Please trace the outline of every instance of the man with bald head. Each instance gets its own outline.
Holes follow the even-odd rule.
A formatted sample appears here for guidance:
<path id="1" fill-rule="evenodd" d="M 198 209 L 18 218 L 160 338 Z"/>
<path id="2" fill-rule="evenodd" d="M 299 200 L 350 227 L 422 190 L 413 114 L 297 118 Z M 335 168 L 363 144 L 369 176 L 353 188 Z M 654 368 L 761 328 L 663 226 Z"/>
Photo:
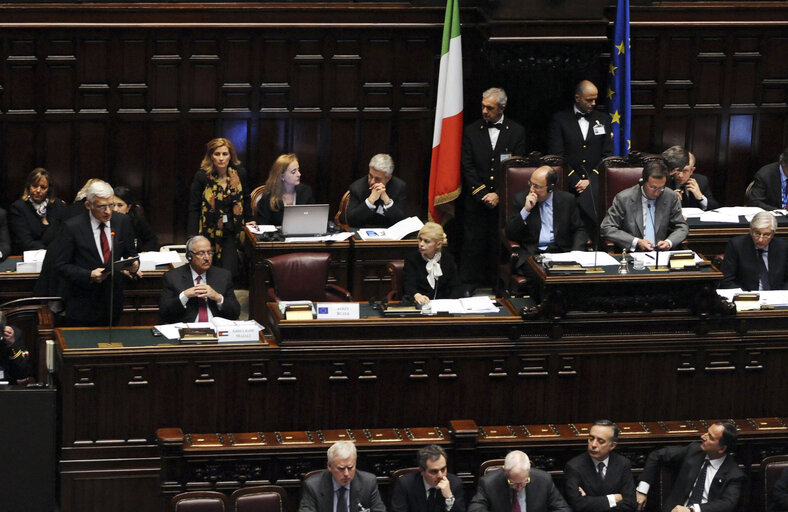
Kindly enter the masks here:
<path id="1" fill-rule="evenodd" d="M 511 452 L 506 456 L 503 469 L 489 472 L 479 480 L 477 491 L 470 504 L 467 512 L 572 512 L 570 508 L 555 486 L 549 473 L 538 469 L 532 468 L 528 456 L 523 452 L 518 450 Z"/>
<path id="2" fill-rule="evenodd" d="M 591 81 L 583 80 L 577 84 L 574 94 L 574 104 L 572 108 L 563 110 L 554 114 L 549 127 L 548 140 L 548 153 L 563 156 L 567 162 L 567 175 L 569 190 L 577 196 L 582 218 L 589 235 L 596 240 L 598 232 L 598 218 L 600 205 L 598 204 L 599 162 L 605 157 L 613 155 L 613 147 L 610 117 L 607 113 L 595 110 L 598 94 L 597 88 Z"/>
<path id="3" fill-rule="evenodd" d="M 522 276 L 528 270 L 527 260 L 530 255 L 546 252 L 564 252 L 582 249 L 588 238 L 582 223 L 575 198 L 569 193 L 556 189 L 558 177 L 554 169 L 549 166 L 542 166 L 535 170 L 530 179 L 530 189 L 519 192 L 513 199 L 512 208 L 513 213 L 507 221 L 506 230 L 507 238 L 520 244 L 519 255 L 516 269 Z"/>

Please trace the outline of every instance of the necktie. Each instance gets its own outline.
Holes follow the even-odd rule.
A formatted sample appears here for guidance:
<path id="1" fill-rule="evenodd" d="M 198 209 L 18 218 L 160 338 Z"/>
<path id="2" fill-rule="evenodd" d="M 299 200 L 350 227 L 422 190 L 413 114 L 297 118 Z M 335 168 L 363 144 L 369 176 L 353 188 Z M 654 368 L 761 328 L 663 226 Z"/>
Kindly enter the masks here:
<path id="1" fill-rule="evenodd" d="M 343 486 L 338 489 L 337 494 L 338 492 L 337 499 L 336 512 L 348 512 L 347 502 L 346 498 L 346 494 L 347 488 Z"/>
<path id="2" fill-rule="evenodd" d="M 587 118 L 587 117 L 589 114 L 588 113 L 576 112 L 575 115 L 578 120 L 582 118 Z"/>
<path id="3" fill-rule="evenodd" d="M 770 290 L 770 287 L 768 274 L 768 270 L 764 261 L 764 249 L 757 249 L 757 253 L 759 273 L 759 282 L 761 290 Z"/>
<path id="4" fill-rule="evenodd" d="M 437 489 L 433 487 L 429 489 L 428 504 L 427 510 L 430 512 L 440 512 L 441 508 L 439 506 L 437 494 Z"/>
<path id="5" fill-rule="evenodd" d="M 647 203 L 647 211 L 646 220 L 644 228 L 644 235 L 647 240 L 649 240 L 655 244 L 657 243 L 655 231 L 654 213 L 655 209 L 655 204 L 654 200 L 649 199 Z"/>
<path id="6" fill-rule="evenodd" d="M 207 300 L 204 298 L 198 298 L 198 322 L 207 322 L 208 320 Z M 196 280 L 196 284 L 200 285 L 201 281 L 201 276 L 197 276 Z"/>
<path id="7" fill-rule="evenodd" d="M 519 502 L 518 497 L 518 491 L 513 491 L 512 512 L 522 512 Z"/>
<path id="8" fill-rule="evenodd" d="M 687 501 L 688 506 L 695 504 L 701 504 L 702 498 L 704 493 L 706 477 L 707 468 L 710 460 L 706 459 L 701 468 L 694 486 L 691 492 L 688 502 Z"/>
<path id="9" fill-rule="evenodd" d="M 487 128 L 494 128 L 500 130 L 501 130 L 502 126 L 502 123 L 497 123 L 487 122 Z"/>
<path id="10" fill-rule="evenodd" d="M 98 227 L 100 231 L 100 242 L 103 258 L 105 264 L 109 263 L 111 253 L 108 241 L 105 230 L 106 225 L 104 223 L 100 223 Z"/>
<path id="11" fill-rule="evenodd" d="M 604 479 L 605 475 L 604 470 L 605 470 L 605 466 L 604 462 L 599 462 L 597 466 L 598 473 L 601 479 Z"/>

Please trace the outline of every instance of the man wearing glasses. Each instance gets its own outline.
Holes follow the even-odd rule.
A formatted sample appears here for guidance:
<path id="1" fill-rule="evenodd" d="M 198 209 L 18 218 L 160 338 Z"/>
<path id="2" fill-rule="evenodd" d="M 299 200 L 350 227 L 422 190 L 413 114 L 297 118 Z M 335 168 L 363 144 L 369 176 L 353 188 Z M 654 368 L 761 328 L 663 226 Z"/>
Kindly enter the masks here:
<path id="1" fill-rule="evenodd" d="M 750 224 L 750 234 L 734 237 L 727 244 L 722 266 L 723 278 L 720 284 L 719 288 L 740 288 L 746 291 L 773 290 L 788 289 L 788 243 L 782 239 L 774 237 L 777 227 L 776 217 L 767 212 L 760 212 L 754 216 Z"/>
<path id="2" fill-rule="evenodd" d="M 84 212 L 63 222 L 61 231 L 58 237 L 58 253 L 53 267 L 60 277 L 60 294 L 64 299 L 66 319 L 70 326 L 109 326 L 111 301 L 113 306 L 113 324 L 117 322 L 123 303 L 123 291 L 125 278 L 142 277 L 137 261 L 129 270 L 123 270 L 123 278 L 115 277 L 113 286 L 109 263 L 137 255 L 134 240 L 135 236 L 131 220 L 123 214 L 112 215 L 114 189 L 104 181 L 95 181 L 87 190 Z M 113 288 L 115 297 L 111 300 Z"/>
<path id="3" fill-rule="evenodd" d="M 526 261 L 530 255 L 546 252 L 564 252 L 582 249 L 588 238 L 581 220 L 576 200 L 572 194 L 555 189 L 558 179 L 555 170 L 549 166 L 542 166 L 534 171 L 530 179 L 530 189 L 516 194 L 513 199 L 512 208 L 513 213 L 507 221 L 506 229 L 507 239 L 520 243 L 519 256 L 516 269 L 523 276 L 529 269 Z"/>
<path id="4" fill-rule="evenodd" d="M 467 512 L 546 512 L 550 511 L 571 512 L 571 509 L 556 488 L 549 473 L 531 467 L 529 458 L 523 451 L 512 451 L 505 458 L 503 470 L 495 470 L 482 477 L 479 482 L 476 494 L 473 498 Z"/>
<path id="5" fill-rule="evenodd" d="M 375 475 L 362 471 L 356 471 L 357 455 L 355 445 L 349 441 L 339 441 L 331 446 L 327 452 L 327 470 L 314 475 L 304 481 L 302 496 L 298 512 L 387 512 L 380 497 Z"/>
<path id="6" fill-rule="evenodd" d="M 240 314 L 240 306 L 234 292 L 231 272 L 225 269 L 213 266 L 213 253 L 210 242 L 206 237 L 198 235 L 189 239 L 186 244 L 186 256 L 188 264 L 168 271 L 163 278 L 163 286 L 159 303 L 161 319 L 163 323 L 189 322 L 207 322 L 216 316 L 236 321 Z"/>
<path id="7" fill-rule="evenodd" d="M 601 224 L 600 228 L 602 237 L 614 243 L 618 248 L 637 251 L 669 250 L 682 242 L 688 234 L 688 226 L 682 215 L 681 205 L 675 193 L 664 193 L 668 176 L 668 170 L 663 158 L 646 161 L 639 183 L 618 193 Z"/>
<path id="8" fill-rule="evenodd" d="M 447 460 L 445 450 L 437 445 L 428 445 L 418 451 L 417 457 L 419 472 L 407 474 L 399 478 L 395 484 L 392 496 L 392 512 L 465 512 L 465 506 L 462 482 L 456 475 L 447 472 Z"/>

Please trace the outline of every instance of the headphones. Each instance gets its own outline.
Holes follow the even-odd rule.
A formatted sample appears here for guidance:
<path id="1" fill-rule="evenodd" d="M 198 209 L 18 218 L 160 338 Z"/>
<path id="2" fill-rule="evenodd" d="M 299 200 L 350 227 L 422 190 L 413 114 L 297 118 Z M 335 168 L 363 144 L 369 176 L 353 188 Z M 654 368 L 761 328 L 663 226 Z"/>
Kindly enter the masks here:
<path id="1" fill-rule="evenodd" d="M 191 262 L 193 259 L 194 255 L 192 250 L 191 249 L 192 244 L 194 237 L 190 237 L 186 242 L 186 250 L 185 257 L 187 261 Z"/>

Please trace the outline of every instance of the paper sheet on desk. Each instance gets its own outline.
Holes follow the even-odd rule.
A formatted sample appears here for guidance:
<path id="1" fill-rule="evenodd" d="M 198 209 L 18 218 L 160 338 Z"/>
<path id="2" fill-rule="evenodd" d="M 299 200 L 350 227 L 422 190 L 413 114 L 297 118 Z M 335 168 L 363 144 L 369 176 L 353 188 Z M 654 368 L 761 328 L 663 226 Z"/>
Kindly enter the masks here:
<path id="1" fill-rule="evenodd" d="M 544 260 L 556 262 L 568 262 L 573 261 L 579 263 L 582 267 L 587 268 L 598 266 L 618 266 L 620 262 L 606 252 L 571 251 L 563 253 L 543 253 Z"/>
<path id="2" fill-rule="evenodd" d="M 262 234 L 268 232 L 276 232 L 278 228 L 274 225 L 256 225 L 248 224 L 247 227 L 252 234 Z"/>
<path id="3" fill-rule="evenodd" d="M 357 231 L 359 237 L 363 240 L 400 240 L 409 234 L 420 230 L 423 226 L 423 222 L 417 217 L 413 216 L 402 220 L 390 227 L 385 229 L 379 228 L 362 228 Z"/>
<path id="4" fill-rule="evenodd" d="M 632 252 L 630 254 L 634 260 L 642 260 L 645 267 L 654 267 L 659 262 L 660 267 L 665 266 L 669 264 L 670 258 L 673 254 L 693 254 L 695 263 L 699 263 L 704 260 L 693 251 L 687 250 L 681 250 L 679 251 L 666 251 Z"/>
<path id="5" fill-rule="evenodd" d="M 704 212 L 705 211 L 700 208 L 686 207 L 682 207 L 682 215 L 686 218 L 697 218 L 701 217 Z"/>
<path id="6" fill-rule="evenodd" d="M 155 327 L 165 338 L 172 340 L 176 340 L 180 339 L 179 329 L 186 328 L 210 328 L 216 330 L 213 324 L 209 322 L 201 322 L 189 323 L 179 322 L 179 323 L 156 325 Z"/>
<path id="7" fill-rule="evenodd" d="M 715 223 L 730 223 L 735 224 L 739 222 L 739 215 L 731 213 L 725 213 L 717 211 L 706 211 L 701 213 L 699 217 L 700 222 Z"/>
<path id="8" fill-rule="evenodd" d="M 734 217 L 744 216 L 748 222 L 758 213 L 765 210 L 758 207 L 736 206 L 731 207 L 720 207 L 713 211 L 728 216 Z M 738 222 L 738 219 L 733 222 Z"/>
<path id="9" fill-rule="evenodd" d="M 495 306 L 492 300 L 486 296 L 478 296 L 459 299 L 438 299 L 434 300 L 429 303 L 432 310 L 434 313 L 445 312 L 452 314 L 467 314 L 490 313 L 498 312 L 499 308 Z"/>
<path id="10" fill-rule="evenodd" d="M 145 271 L 155 270 L 158 265 L 168 265 L 170 264 L 175 265 L 181 262 L 179 253 L 175 251 L 151 251 L 147 252 L 143 252 L 139 253 L 140 263 L 140 270 Z"/>
<path id="11" fill-rule="evenodd" d="M 259 331 L 264 330 L 264 327 L 254 320 L 244 321 L 235 321 L 229 320 L 219 317 L 215 317 L 208 322 L 202 322 L 186 323 L 182 322 L 162 325 L 156 325 L 155 327 L 166 339 L 175 340 L 181 339 L 179 329 L 188 328 L 209 328 L 214 330 L 219 337 L 219 342 L 229 341 L 234 342 L 247 340 L 235 339 L 231 331 L 249 333 L 248 341 L 256 341 Z M 229 332 L 229 334 L 221 335 Z"/>
<path id="12" fill-rule="evenodd" d="M 314 242 L 335 241 L 333 242 L 343 241 L 353 236 L 353 232 L 342 232 L 329 235 L 319 236 L 293 237 L 287 237 L 284 241 L 289 243 L 294 242 Z"/>

